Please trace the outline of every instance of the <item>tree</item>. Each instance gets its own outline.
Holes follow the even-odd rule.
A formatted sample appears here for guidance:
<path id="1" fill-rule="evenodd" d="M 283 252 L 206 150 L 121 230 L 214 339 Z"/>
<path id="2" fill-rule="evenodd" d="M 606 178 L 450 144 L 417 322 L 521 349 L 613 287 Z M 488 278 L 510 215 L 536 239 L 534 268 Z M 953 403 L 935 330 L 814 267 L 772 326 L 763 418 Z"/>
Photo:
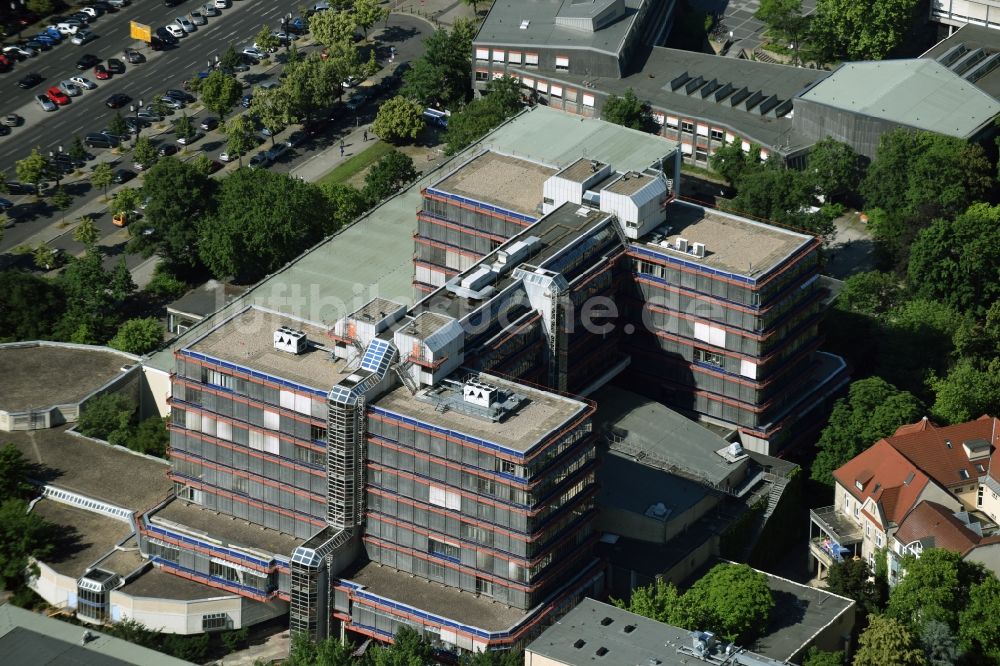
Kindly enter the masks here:
<path id="1" fill-rule="evenodd" d="M 174 133 L 180 138 L 189 139 L 193 137 L 196 131 L 194 124 L 188 115 L 184 112 L 181 118 L 176 120 L 174 124 Z"/>
<path id="2" fill-rule="evenodd" d="M 38 148 L 34 148 L 28 156 L 15 162 L 15 173 L 20 181 L 33 185 L 35 188 L 36 199 L 41 197 L 41 185 L 46 176 L 47 170 L 47 161 Z"/>
<path id="3" fill-rule="evenodd" d="M 681 595 L 673 584 L 658 577 L 651 585 L 638 587 L 633 590 L 627 604 L 620 600 L 612 599 L 613 605 L 639 615 L 662 622 L 670 623 L 675 616 Z"/>
<path id="4" fill-rule="evenodd" d="M 116 112 L 109 122 L 108 127 L 108 132 L 117 137 L 125 137 L 129 136 L 129 129 L 124 119 L 119 112 Z"/>
<path id="5" fill-rule="evenodd" d="M 80 218 L 77 226 L 73 232 L 73 239 L 88 248 L 95 246 L 99 237 L 99 232 L 95 223 L 92 217 L 85 215 Z"/>
<path id="6" fill-rule="evenodd" d="M 974 312 L 983 313 L 1000 298 L 1000 207 L 978 202 L 951 221 L 939 218 L 918 234 L 910 250 L 908 272 L 909 285 L 914 293 L 921 297 L 941 301 L 961 312 Z"/>
<path id="7" fill-rule="evenodd" d="M 110 340 L 109 345 L 114 348 L 131 354 L 144 355 L 156 349 L 163 342 L 163 329 L 159 322 L 156 318 L 129 319 L 120 326 L 115 336 Z"/>
<path id="8" fill-rule="evenodd" d="M 848 396 L 837 401 L 817 444 L 818 452 L 811 469 L 811 479 L 833 486 L 832 472 L 881 438 L 891 435 L 902 425 L 916 421 L 920 416 L 923 408 L 919 401 L 907 392 L 899 390 L 878 376 L 853 382 L 848 391 Z"/>
<path id="9" fill-rule="evenodd" d="M 915 647 L 913 637 L 904 625 L 889 617 L 875 615 L 871 617 L 869 625 L 859 637 L 860 646 L 853 660 L 853 666 L 922 666 L 926 664 L 921 650 Z"/>
<path id="10" fill-rule="evenodd" d="M 126 264 L 125 258 L 123 255 L 110 273 L 109 287 L 110 295 L 115 305 L 120 305 L 130 296 L 136 291 L 137 287 Z"/>
<path id="11" fill-rule="evenodd" d="M 116 302 L 109 289 L 110 277 L 103 267 L 103 257 L 96 247 L 89 247 L 83 256 L 72 259 L 59 276 L 58 280 L 65 298 L 66 308 L 54 332 L 55 337 L 83 344 L 104 344 L 117 322 Z"/>
<path id="12" fill-rule="evenodd" d="M 417 100 L 425 106 L 434 106 L 445 108 L 464 102 L 470 94 L 471 66 L 470 56 L 472 39 L 475 33 L 475 25 L 469 21 L 458 19 L 453 23 L 452 31 L 438 30 L 425 40 L 425 53 L 413 62 L 411 68 L 404 76 L 403 95 Z"/>
<path id="13" fill-rule="evenodd" d="M 145 288 L 146 293 L 156 299 L 163 301 L 170 301 L 178 298 L 188 291 L 189 285 L 172 275 L 167 265 L 162 263 L 157 265 L 151 279 Z"/>
<path id="14" fill-rule="evenodd" d="M 223 129 L 227 142 L 228 153 L 237 155 L 240 164 L 242 168 L 242 156 L 257 145 L 254 122 L 246 115 L 240 115 L 231 119 L 224 124 Z"/>
<path id="15" fill-rule="evenodd" d="M 122 188 L 114 194 L 108 207 L 112 214 L 117 214 L 124 213 L 128 215 L 132 215 L 140 209 L 143 198 L 140 190 L 135 188 Z M 130 230 L 135 228 L 130 226 Z"/>
<path id="16" fill-rule="evenodd" d="M 290 98 L 286 90 L 279 86 L 271 89 L 259 89 L 255 91 L 250 108 L 250 115 L 260 122 L 262 126 L 270 131 L 272 147 L 275 142 L 274 136 L 294 120 Z"/>
<path id="17" fill-rule="evenodd" d="M 146 175 L 141 193 L 148 199 L 145 210 L 145 216 L 135 224 L 131 243 L 132 251 L 137 251 L 148 257 L 155 253 L 163 259 L 171 269 L 178 273 L 195 270 L 200 266 L 197 249 L 198 241 L 198 226 L 202 217 L 210 214 L 217 182 L 208 177 L 194 166 L 170 156 L 160 160 Z"/>
<path id="18" fill-rule="evenodd" d="M 961 647 L 969 655 L 969 663 L 1000 663 L 1000 643 L 996 640 L 1000 633 L 1000 615 L 997 611 L 1000 606 L 1000 582 L 995 575 L 988 575 L 981 583 L 973 586 L 969 591 L 967 602 L 959 614 L 959 624 L 958 633 Z"/>
<path id="19" fill-rule="evenodd" d="M 953 355 L 955 332 L 963 322 L 964 315 L 940 302 L 917 298 L 902 303 L 883 318 L 884 324 L 879 343 L 879 356 L 876 369 L 877 374 L 901 389 L 909 391 L 925 402 L 929 402 L 931 398 L 928 388 L 929 379 L 946 374 Z M 924 360 L 918 364 L 913 363 L 913 359 L 918 357 Z"/>
<path id="20" fill-rule="evenodd" d="M 54 12 L 55 4 L 54 0 L 27 0 L 26 6 L 29 11 L 42 16 L 46 16 Z"/>
<path id="21" fill-rule="evenodd" d="M 235 69 L 241 62 L 240 56 L 231 42 L 220 58 L 219 65 L 219 69 L 220 69 L 227 73 L 235 71 Z"/>
<path id="22" fill-rule="evenodd" d="M 368 209 L 367 202 L 363 193 L 357 189 L 349 185 L 341 183 L 334 183 L 330 184 L 324 183 L 321 187 L 324 195 L 332 207 L 337 228 L 348 225 Z"/>
<path id="23" fill-rule="evenodd" d="M 956 635 L 947 624 L 933 619 L 924 624 L 919 633 L 919 639 L 928 666 L 952 666 L 960 661 L 961 653 Z"/>
<path id="24" fill-rule="evenodd" d="M 199 257 L 218 279 L 234 275 L 239 281 L 252 282 L 275 270 L 333 230 L 331 207 L 317 186 L 282 174 L 264 170 L 246 170 L 240 169 L 221 181 L 215 211 L 200 224 L 201 241 L 198 246 Z"/>
<path id="25" fill-rule="evenodd" d="M 72 204 L 73 200 L 72 196 L 62 187 L 58 186 L 52 196 L 51 202 L 58 210 L 63 211 L 67 210 Z"/>
<path id="26" fill-rule="evenodd" d="M 28 499 L 33 495 L 34 491 L 28 480 L 31 467 L 28 461 L 16 446 L 11 443 L 7 443 L 0 450 L 0 501 L 5 501 L 11 499 Z"/>
<path id="27" fill-rule="evenodd" d="M 473 6 L 474 14 L 478 15 L 478 2 L 482 0 L 462 0 L 462 4 L 469 6 Z"/>
<path id="28" fill-rule="evenodd" d="M 730 642 L 749 637 L 763 630 L 775 605 L 765 575 L 743 564 L 718 564 L 694 584 L 683 596 L 681 607 L 689 619 L 687 626 L 693 629 L 697 627 L 709 629 Z"/>
<path id="29" fill-rule="evenodd" d="M 622 96 L 609 95 L 603 106 L 602 115 L 603 120 L 634 129 L 648 131 L 652 123 L 649 105 L 638 100 L 633 89 L 629 87 Z"/>
<path id="30" fill-rule="evenodd" d="M 387 19 L 389 14 L 389 8 L 381 6 L 380 0 L 355 0 L 354 7 L 355 20 L 357 27 L 361 28 L 364 34 L 367 41 L 369 29 L 379 22 Z"/>
<path id="31" fill-rule="evenodd" d="M 279 39 L 273 35 L 271 29 L 266 25 L 262 25 L 261 28 L 254 38 L 254 42 L 257 48 L 267 54 L 277 50 L 281 44 Z"/>
<path id="32" fill-rule="evenodd" d="M 28 504 L 23 499 L 6 499 L 0 503 L 0 577 L 5 588 L 9 590 L 19 590 L 25 583 L 24 576 L 31 558 L 44 559 L 52 554 L 57 540 L 56 527 L 42 519 L 37 513 L 29 512 Z"/>
<path id="33" fill-rule="evenodd" d="M 165 458 L 169 438 L 169 434 L 166 428 L 165 418 L 155 417 L 144 419 L 136 428 L 134 433 L 128 441 L 128 448 L 142 454 Z M 241 639 L 239 634 L 235 637 L 241 642 L 247 640 L 244 632 Z M 245 632 L 246 627 L 240 630 Z"/>
<path id="34" fill-rule="evenodd" d="M 761 0 L 759 7 L 753 15 L 767 26 L 769 35 L 784 40 L 795 40 L 805 27 L 803 20 L 801 0 Z"/>
<path id="35" fill-rule="evenodd" d="M 834 593 L 855 600 L 860 611 L 865 615 L 880 612 L 884 607 L 888 593 L 883 581 L 878 581 L 867 561 L 862 559 L 848 559 L 835 563 L 830 569 L 826 583 L 829 590 Z"/>
<path id="36" fill-rule="evenodd" d="M 220 69 L 215 69 L 203 80 L 200 93 L 202 103 L 221 118 L 225 116 L 239 101 L 242 95 L 242 87 L 235 77 L 226 73 Z"/>
<path id="37" fill-rule="evenodd" d="M 935 395 L 935 401 L 931 410 L 935 418 L 947 423 L 956 424 L 965 422 L 986 414 L 1000 414 L 1000 359 L 994 359 L 988 363 L 980 366 L 973 359 L 961 359 L 952 367 L 944 378 L 934 379 L 930 382 Z"/>
<path id="38" fill-rule="evenodd" d="M 512 77 L 502 77 L 487 84 L 485 96 L 471 102 L 450 117 L 445 138 L 447 143 L 446 153 L 452 155 L 466 148 L 519 111 L 522 107 L 522 100 L 517 80 Z"/>
<path id="39" fill-rule="evenodd" d="M 358 73 L 360 66 L 355 48 L 350 45 L 334 45 L 328 52 L 328 58 L 324 60 L 314 54 L 293 63 L 286 64 L 284 81 L 281 86 L 287 96 L 291 114 L 298 119 L 310 120 L 316 111 L 326 108 L 332 99 L 341 97 L 342 91 L 341 82 Z"/>
<path id="40" fill-rule="evenodd" d="M 417 178 L 418 174 L 410 157 L 398 151 L 394 150 L 384 156 L 370 168 L 365 178 L 364 195 L 368 202 L 373 204 L 386 198 L 399 191 L 403 187 Z"/>
<path id="41" fill-rule="evenodd" d="M 298 633 L 293 636 L 288 658 L 284 662 L 286 666 L 353 666 L 357 663 L 351 656 L 353 650 L 351 646 L 331 637 L 315 643 L 310 640 L 306 634 Z"/>
<path id="42" fill-rule="evenodd" d="M 85 160 L 88 156 L 86 149 L 82 141 L 78 135 L 74 135 L 73 139 L 70 144 L 67 153 L 70 158 L 77 161 Z"/>
<path id="43" fill-rule="evenodd" d="M 421 666 L 434 663 L 434 651 L 428 640 L 415 629 L 407 625 L 403 625 L 397 632 L 392 645 L 375 647 L 369 653 L 370 666 Z"/>
<path id="44" fill-rule="evenodd" d="M 38 245 L 33 252 L 33 261 L 36 267 L 48 271 L 56 268 L 56 252 L 51 246 L 43 242 Z"/>
<path id="45" fill-rule="evenodd" d="M 993 168 L 980 145 L 935 133 L 896 129 L 882 135 L 875 160 L 870 164 L 860 189 L 871 219 L 869 226 L 875 238 L 882 243 L 888 256 L 899 266 L 905 266 L 910 245 L 918 232 L 936 218 L 955 218 L 975 202 L 984 200 L 993 180 Z"/>
<path id="46" fill-rule="evenodd" d="M 101 162 L 95 166 L 91 174 L 90 179 L 91 185 L 96 188 L 102 188 L 104 196 L 106 199 L 108 187 L 114 182 L 114 173 L 111 164 L 106 162 Z"/>
<path id="47" fill-rule="evenodd" d="M 407 99 L 401 96 L 396 96 L 380 106 L 372 126 L 374 133 L 383 140 L 396 145 L 412 142 L 418 135 L 424 125 L 422 114 L 423 110 L 419 103 Z"/>
<path id="48" fill-rule="evenodd" d="M 108 439 L 115 431 L 129 430 L 136 411 L 136 404 L 131 398 L 120 393 L 111 392 L 99 395 L 88 400 L 83 406 L 77 424 L 77 429 L 86 436 L 101 439 Z"/>
<path id="49" fill-rule="evenodd" d="M 969 605 L 970 588 L 981 583 L 988 575 L 981 564 L 963 560 L 961 554 L 938 548 L 925 548 L 919 558 L 911 556 L 904 558 L 902 564 L 905 574 L 892 591 L 887 608 L 886 615 L 913 629 L 918 628 L 930 621 L 944 622 L 953 632 L 958 629 L 960 612 Z"/>
<path id="50" fill-rule="evenodd" d="M 795 170 L 787 169 L 772 162 L 749 165 L 742 169 L 736 183 L 737 195 L 731 202 L 732 209 L 739 213 L 804 230 L 820 236 L 831 237 L 834 231 L 832 220 L 822 212 L 809 212 L 816 203 L 814 189 L 807 173 Z"/>
<path id="51" fill-rule="evenodd" d="M 829 42 L 835 54 L 853 60 L 881 60 L 900 44 L 912 26 L 916 15 L 917 0 L 886 0 L 873 4 L 865 0 L 818 0 L 810 31 L 820 39 Z"/>
<path id="52" fill-rule="evenodd" d="M 904 288 L 900 281 L 894 274 L 876 271 L 853 274 L 844 281 L 844 286 L 837 298 L 837 307 L 844 310 L 855 312 L 875 317 L 883 317 L 900 305 L 904 298 Z"/>
<path id="53" fill-rule="evenodd" d="M 221 635 L 222 641 L 225 646 L 228 653 L 234 652 L 240 649 L 247 641 L 249 633 L 249 628 L 245 626 L 238 630 L 226 631 Z M 167 433 L 164 428 L 164 433 Z"/>
<path id="54" fill-rule="evenodd" d="M 834 200 L 844 201 L 858 191 L 862 175 L 861 158 L 850 145 L 828 137 L 823 139 L 814 145 L 807 156 L 806 171 L 811 175 L 812 181 L 818 192 L 829 202 Z"/>
<path id="55" fill-rule="evenodd" d="M 357 26 L 353 12 L 325 11 L 313 14 L 309 19 L 309 31 L 315 40 L 326 47 L 331 47 L 335 44 L 353 44 L 354 33 Z"/>
<path id="56" fill-rule="evenodd" d="M 843 666 L 844 662 L 844 655 L 842 651 L 828 652 L 820 650 L 813 645 L 808 651 L 803 661 L 803 666 Z"/>
<path id="57" fill-rule="evenodd" d="M 160 97 L 155 97 L 152 103 L 152 108 L 154 112 L 162 118 L 166 117 L 173 114 L 172 108 L 167 106 L 166 102 Z"/>
<path id="58" fill-rule="evenodd" d="M 11 269 L 0 272 L 0 293 L 4 294 L 0 302 L 0 341 L 6 342 L 37 339 L 47 339 L 53 336 L 52 332 L 64 309 L 64 298 L 58 285 L 52 281 L 21 270 Z"/>
<path id="59" fill-rule="evenodd" d="M 140 137 L 136 139 L 133 149 L 133 160 L 135 164 L 142 165 L 142 169 L 148 169 L 152 167 L 158 159 L 158 154 L 156 149 L 148 137 Z"/>
<path id="60" fill-rule="evenodd" d="M 751 143 L 748 151 L 743 151 L 742 142 L 738 137 L 719 147 L 709 158 L 709 163 L 712 169 L 726 180 L 731 186 L 735 186 L 740 177 L 747 168 L 760 163 L 760 146 Z"/>

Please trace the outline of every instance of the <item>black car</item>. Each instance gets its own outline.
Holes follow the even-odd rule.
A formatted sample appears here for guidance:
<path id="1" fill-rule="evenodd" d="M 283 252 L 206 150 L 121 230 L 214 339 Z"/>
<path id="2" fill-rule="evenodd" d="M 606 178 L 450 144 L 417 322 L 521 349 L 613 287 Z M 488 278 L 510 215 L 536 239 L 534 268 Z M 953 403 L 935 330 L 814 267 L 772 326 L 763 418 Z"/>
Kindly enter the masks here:
<path id="1" fill-rule="evenodd" d="M 94 7 L 99 10 L 109 13 L 117 12 L 118 8 L 111 4 L 102 0 L 97 0 L 99 1 L 89 3 Z"/>
<path id="2" fill-rule="evenodd" d="M 23 89 L 27 89 L 37 85 L 42 82 L 43 78 L 42 76 L 36 73 L 30 73 L 17 82 L 17 86 Z"/>
<path id="3" fill-rule="evenodd" d="M 130 48 L 126 48 L 123 52 L 123 57 L 131 64 L 136 64 L 141 63 L 145 61 L 145 56 L 137 50 Z"/>
<path id="4" fill-rule="evenodd" d="M 217 118 L 213 117 L 205 117 L 199 125 L 199 128 L 206 131 L 211 131 L 219 126 L 219 122 Z"/>
<path id="5" fill-rule="evenodd" d="M 150 45 L 151 50 L 156 51 L 161 51 L 166 47 L 166 43 L 157 36 L 151 36 Z"/>
<path id="6" fill-rule="evenodd" d="M 113 182 L 117 184 L 121 184 L 126 182 L 130 180 L 135 177 L 135 173 L 129 170 L 125 169 L 119 169 L 114 172 L 113 178 Z"/>
<path id="7" fill-rule="evenodd" d="M 168 97 L 179 100 L 185 103 L 192 103 L 196 101 L 196 98 L 191 94 L 182 90 L 172 89 L 167 89 L 164 94 Z"/>
<path id="8" fill-rule="evenodd" d="M 92 133 L 86 135 L 84 141 L 85 145 L 92 148 L 113 148 L 118 146 L 120 142 L 116 137 L 111 136 L 100 133 Z"/>
<path id="9" fill-rule="evenodd" d="M 125 73 L 125 67 L 124 63 L 117 59 L 113 58 L 109 58 L 106 63 L 106 67 L 108 71 L 116 75 Z"/>
<path id="10" fill-rule="evenodd" d="M 146 122 L 141 119 L 136 118 L 132 117 L 128 117 L 123 120 L 132 134 L 138 134 L 142 129 L 148 126 Z"/>
<path id="11" fill-rule="evenodd" d="M 131 98 L 125 94 L 117 93 L 108 97 L 105 103 L 108 108 L 117 109 L 123 107 L 131 101 Z"/>
<path id="12" fill-rule="evenodd" d="M 84 70 L 89 69 L 101 62 L 101 59 L 92 54 L 86 54 L 77 61 L 76 66 L 77 70 Z"/>
<path id="13" fill-rule="evenodd" d="M 157 151 L 159 156 L 168 156 L 176 154 L 178 150 L 177 146 L 173 144 L 163 144 Z"/>
<path id="14" fill-rule="evenodd" d="M 22 45 L 26 47 L 34 50 L 39 52 L 47 50 L 51 48 L 51 45 L 46 44 L 36 40 L 26 40 Z"/>
<path id="15" fill-rule="evenodd" d="M 178 39 L 172 35 L 163 27 L 160 27 L 155 29 L 155 36 L 163 43 L 169 45 L 175 45 L 178 43 Z"/>
<path id="16" fill-rule="evenodd" d="M 22 183 L 15 181 L 7 181 L 6 186 L 6 192 L 11 195 L 28 194 L 35 194 L 36 190 L 35 185 L 28 183 Z"/>

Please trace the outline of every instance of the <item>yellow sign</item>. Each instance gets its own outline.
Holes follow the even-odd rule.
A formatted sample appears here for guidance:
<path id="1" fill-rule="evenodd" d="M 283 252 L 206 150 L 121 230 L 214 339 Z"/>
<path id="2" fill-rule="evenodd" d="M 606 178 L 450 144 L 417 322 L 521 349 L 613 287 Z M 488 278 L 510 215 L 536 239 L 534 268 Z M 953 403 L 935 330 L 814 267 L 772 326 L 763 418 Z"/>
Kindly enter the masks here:
<path id="1" fill-rule="evenodd" d="M 147 42 L 151 42 L 151 26 L 138 23 L 134 21 L 130 21 L 130 34 L 131 38 Z"/>

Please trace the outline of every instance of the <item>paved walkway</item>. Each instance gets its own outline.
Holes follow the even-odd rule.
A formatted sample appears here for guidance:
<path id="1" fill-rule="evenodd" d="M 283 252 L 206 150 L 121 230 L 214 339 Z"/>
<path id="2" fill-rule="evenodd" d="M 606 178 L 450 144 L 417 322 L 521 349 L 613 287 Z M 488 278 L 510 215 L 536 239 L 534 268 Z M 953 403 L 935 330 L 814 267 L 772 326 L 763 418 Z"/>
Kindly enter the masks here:
<path id="1" fill-rule="evenodd" d="M 290 646 L 289 632 L 285 631 L 268 637 L 262 645 L 254 645 L 246 649 L 232 653 L 213 663 L 219 666 L 255 666 L 259 664 L 270 664 L 288 658 Z"/>

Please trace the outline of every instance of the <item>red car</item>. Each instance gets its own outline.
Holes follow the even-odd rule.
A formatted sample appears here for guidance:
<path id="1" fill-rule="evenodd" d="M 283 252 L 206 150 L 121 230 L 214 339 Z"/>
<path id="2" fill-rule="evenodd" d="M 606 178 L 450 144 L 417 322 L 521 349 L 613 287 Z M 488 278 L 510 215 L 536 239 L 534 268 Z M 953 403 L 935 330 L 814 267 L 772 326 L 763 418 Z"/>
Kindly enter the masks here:
<path id="1" fill-rule="evenodd" d="M 11 61 L 4 54 L 0 54 L 0 69 L 5 71 L 11 67 L 12 65 Z"/>
<path id="2" fill-rule="evenodd" d="M 111 74 L 104 65 L 99 64 L 95 66 L 94 71 L 95 78 L 99 80 L 106 80 L 111 78 Z"/>
<path id="3" fill-rule="evenodd" d="M 51 101 L 60 106 L 65 105 L 70 103 L 70 98 L 57 87 L 53 86 L 46 91 L 47 96 Z"/>

